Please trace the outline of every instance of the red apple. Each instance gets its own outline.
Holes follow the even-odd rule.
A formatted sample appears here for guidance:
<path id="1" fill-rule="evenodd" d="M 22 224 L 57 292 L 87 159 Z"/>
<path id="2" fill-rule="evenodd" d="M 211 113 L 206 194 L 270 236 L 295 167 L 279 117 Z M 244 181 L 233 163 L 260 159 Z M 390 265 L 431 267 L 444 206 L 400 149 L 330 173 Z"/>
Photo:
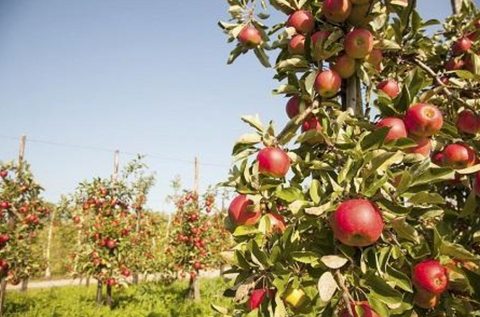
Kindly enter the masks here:
<path id="1" fill-rule="evenodd" d="M 307 107 L 311 106 L 304 101 L 303 102 L 299 96 L 294 96 L 289 99 L 289 100 L 286 105 L 286 111 L 289 118 L 291 119 L 295 117 L 300 113 L 304 111 L 306 107 Z"/>
<path id="2" fill-rule="evenodd" d="M 342 80 L 340 76 L 336 71 L 330 70 L 321 71 L 317 76 L 315 80 L 314 87 L 317 92 L 321 96 L 327 98 L 333 97 L 337 94 L 341 87 Z"/>
<path id="3" fill-rule="evenodd" d="M 285 231 L 286 227 L 286 225 L 284 217 L 282 215 L 274 213 L 268 213 L 267 216 L 270 220 L 271 228 L 271 232 L 283 233 Z"/>
<path id="4" fill-rule="evenodd" d="M 440 295 L 429 292 L 422 289 L 420 289 L 415 292 L 414 299 L 414 303 L 418 306 L 425 309 L 429 309 L 433 308 L 437 306 L 440 300 Z"/>
<path id="5" fill-rule="evenodd" d="M 410 148 L 406 150 L 407 153 L 418 154 L 420 154 L 426 157 L 428 157 L 430 154 L 432 147 L 431 141 L 430 138 L 426 137 L 425 138 L 421 137 L 409 136 L 411 138 L 415 141 L 417 142 L 417 146 Z"/>
<path id="6" fill-rule="evenodd" d="M 365 29 L 359 29 L 355 29 L 349 32 L 346 36 L 344 42 L 344 46 L 346 54 L 351 57 L 357 59 L 362 59 L 368 56 L 372 52 L 373 48 L 373 36 L 371 32 Z"/>
<path id="7" fill-rule="evenodd" d="M 350 14 L 352 9 L 352 3 L 348 0 L 325 0 L 323 4 L 323 12 L 327 20 L 331 22 L 340 23 L 346 21 Z"/>
<path id="8" fill-rule="evenodd" d="M 197 271 L 202 269 L 203 265 L 201 263 L 197 261 L 198 262 L 195 262 L 193 266 L 196 271 L 197 269 Z"/>
<path id="9" fill-rule="evenodd" d="M 0 173 L 0 177 L 3 179 L 7 178 L 8 174 L 8 171 L 4 170 L 1 170 Z"/>
<path id="10" fill-rule="evenodd" d="M 6 201 L 2 201 L 0 204 L 0 209 L 5 210 L 9 209 L 11 207 L 10 203 Z"/>
<path id="11" fill-rule="evenodd" d="M 317 116 L 312 116 L 302 124 L 302 132 L 306 132 L 312 130 L 321 131 L 323 130 L 323 126 L 322 128 L 320 121 Z"/>
<path id="12" fill-rule="evenodd" d="M 438 133 L 441 129 L 443 125 L 443 118 L 442 114 L 438 108 L 432 105 L 428 104 L 423 104 L 419 103 L 410 106 L 406 113 L 404 120 L 406 126 L 409 133 L 415 136 L 422 137 L 428 137 Z"/>
<path id="13" fill-rule="evenodd" d="M 449 282 L 446 268 L 437 261 L 435 260 L 427 260 L 418 264 L 413 268 L 412 277 L 412 281 L 414 285 L 418 288 L 429 292 L 435 294 L 440 294 L 444 292 L 447 288 Z"/>
<path id="14" fill-rule="evenodd" d="M 263 289 L 259 289 L 253 290 L 247 303 L 247 308 L 251 311 L 260 307 L 266 297 L 270 298 L 274 298 L 275 294 L 275 290 L 270 290 L 266 288 L 261 288 Z"/>
<path id="15" fill-rule="evenodd" d="M 472 148 L 466 144 L 460 143 L 452 144 L 446 146 L 443 151 L 443 160 L 442 162 L 444 166 L 449 166 L 455 169 L 461 169 L 466 168 L 475 164 L 476 158 L 476 154 Z"/>
<path id="16" fill-rule="evenodd" d="M 341 78 L 345 79 L 349 78 L 354 75 L 356 70 L 356 66 L 355 59 L 352 58 L 345 54 L 340 56 L 339 56 L 336 61 L 332 68 L 335 71 L 339 74 Z"/>
<path id="17" fill-rule="evenodd" d="M 311 45 L 312 49 L 311 54 L 314 60 L 318 61 L 323 59 L 324 58 L 322 54 L 323 43 L 327 40 L 331 33 L 330 31 L 323 30 L 315 33 L 311 36 Z"/>
<path id="18" fill-rule="evenodd" d="M 388 79 L 383 81 L 377 85 L 377 89 L 381 90 L 391 98 L 393 99 L 397 97 L 400 91 L 399 86 L 397 82 L 391 79 Z"/>
<path id="19" fill-rule="evenodd" d="M 287 22 L 287 26 L 295 28 L 296 32 L 304 34 L 309 33 L 313 31 L 315 27 L 315 19 L 311 12 L 304 10 L 299 10 L 290 15 L 290 16 Z"/>
<path id="20" fill-rule="evenodd" d="M 236 225 L 243 225 L 250 226 L 256 224 L 259 220 L 261 216 L 261 211 L 257 210 L 249 211 L 249 206 L 253 206 L 253 201 L 249 200 L 246 195 L 238 195 L 231 203 L 228 210 L 229 216 L 232 222 Z"/>
<path id="21" fill-rule="evenodd" d="M 452 51 L 453 55 L 457 56 L 465 53 L 469 51 L 472 46 L 472 41 L 467 37 L 462 37 L 455 42 L 452 47 Z"/>
<path id="22" fill-rule="evenodd" d="M 290 54 L 295 55 L 304 55 L 305 53 L 305 36 L 300 34 L 297 34 L 290 40 L 288 48 Z"/>
<path id="23" fill-rule="evenodd" d="M 259 173 L 263 175 L 275 178 L 280 178 L 285 177 L 290 168 L 290 159 L 286 153 L 286 152 L 279 148 L 265 148 L 260 150 L 257 156 L 257 160 L 259 165 Z"/>
<path id="24" fill-rule="evenodd" d="M 384 224 L 381 213 L 376 206 L 367 200 L 363 199 L 352 199 L 344 202 L 339 206 L 332 216 L 330 222 L 335 238 L 339 240 L 344 244 L 350 246 L 363 247 L 368 246 L 376 242 L 380 237 L 384 228 Z"/>
<path id="25" fill-rule="evenodd" d="M 448 71 L 461 70 L 464 66 L 465 65 L 463 61 L 464 60 L 458 60 L 452 59 L 445 63 L 445 69 Z"/>
<path id="26" fill-rule="evenodd" d="M 380 317 L 372 308 L 367 301 L 362 301 L 362 302 L 358 302 L 354 304 L 352 302 L 351 307 L 354 317 Z M 350 317 L 350 315 L 347 308 L 346 308 L 341 312 L 340 317 Z M 356 307 L 360 307 L 363 314 L 359 315 L 358 315 L 356 311 Z"/>
<path id="27" fill-rule="evenodd" d="M 259 30 L 253 26 L 250 25 L 246 25 L 238 35 L 238 39 L 245 47 L 250 48 L 254 48 L 258 46 L 262 42 L 262 38 L 261 34 Z"/>
<path id="28" fill-rule="evenodd" d="M 117 245 L 117 241 L 115 240 L 108 240 L 106 245 L 108 245 L 106 246 L 110 249 L 114 249 Z"/>
<path id="29" fill-rule="evenodd" d="M 467 34 L 467 38 L 472 41 L 472 42 L 477 41 L 478 37 L 478 33 L 476 32 L 471 32 Z"/>
<path id="30" fill-rule="evenodd" d="M 376 67 L 379 67 L 381 63 L 383 60 L 383 54 L 381 49 L 374 48 L 371 53 L 367 56 L 367 61 L 371 64 Z"/>
<path id="31" fill-rule="evenodd" d="M 388 117 L 390 118 L 385 118 L 379 121 L 376 125 L 377 128 L 385 127 L 389 127 L 390 129 L 385 139 L 385 142 L 389 142 L 398 139 L 407 137 L 407 131 L 404 123 L 402 119 L 397 118 L 393 117 Z"/>
<path id="32" fill-rule="evenodd" d="M 440 151 L 434 151 L 436 152 L 432 153 L 431 160 L 433 163 L 439 166 L 443 166 L 443 153 Z"/>
<path id="33" fill-rule="evenodd" d="M 457 118 L 456 125 L 459 131 L 463 132 L 463 133 L 475 135 L 480 132 L 480 117 L 470 110 L 462 110 L 464 111 L 460 112 Z"/>

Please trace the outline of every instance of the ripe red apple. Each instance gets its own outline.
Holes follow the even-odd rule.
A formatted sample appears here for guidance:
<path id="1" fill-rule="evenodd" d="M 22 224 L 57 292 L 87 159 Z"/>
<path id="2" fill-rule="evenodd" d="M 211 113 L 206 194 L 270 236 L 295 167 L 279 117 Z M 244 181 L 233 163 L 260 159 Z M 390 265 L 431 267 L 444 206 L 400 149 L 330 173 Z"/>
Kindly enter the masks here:
<path id="1" fill-rule="evenodd" d="M 290 168 L 290 159 L 286 153 L 286 152 L 279 148 L 265 148 L 260 150 L 257 156 L 257 160 L 259 165 L 259 173 L 263 175 L 275 178 L 280 178 L 284 177 L 288 172 Z"/>
<path id="2" fill-rule="evenodd" d="M 448 71 L 461 70 L 464 66 L 465 65 L 463 61 L 464 60 L 458 59 L 459 60 L 452 59 L 448 61 L 447 61 L 445 65 L 445 69 Z"/>
<path id="3" fill-rule="evenodd" d="M 300 34 L 297 34 L 291 39 L 289 43 L 288 50 L 292 55 L 304 55 L 305 53 L 305 36 Z"/>
<path id="4" fill-rule="evenodd" d="M 437 306 L 440 300 L 440 295 L 429 292 L 422 289 L 420 289 L 415 292 L 414 299 L 414 303 L 418 306 L 425 309 L 429 309 L 433 308 Z"/>
<path id="5" fill-rule="evenodd" d="M 376 125 L 377 128 L 385 127 L 389 127 L 390 129 L 385 139 L 385 142 L 388 142 L 402 138 L 406 138 L 407 136 L 407 130 L 405 125 L 402 119 L 397 118 L 393 117 L 390 117 L 382 119 Z"/>
<path id="6" fill-rule="evenodd" d="M 480 196 L 480 172 L 477 172 L 475 175 L 475 177 L 473 183 L 473 187 L 474 191 L 477 196 Z"/>
<path id="7" fill-rule="evenodd" d="M 79 216 L 76 216 L 73 218 L 73 222 L 77 224 L 80 223 L 81 219 Z"/>
<path id="8" fill-rule="evenodd" d="M 282 233 L 285 231 L 286 227 L 286 225 L 284 217 L 282 215 L 274 213 L 268 213 L 267 216 L 270 220 L 271 228 L 270 232 Z"/>
<path id="9" fill-rule="evenodd" d="M 275 291 L 274 290 L 270 290 L 266 288 L 261 288 L 263 289 L 259 289 L 253 290 L 247 303 L 247 308 L 251 311 L 260 307 L 266 297 L 271 298 L 273 299 L 275 295 Z"/>
<path id="10" fill-rule="evenodd" d="M 344 244 L 350 246 L 363 247 L 368 246 L 376 242 L 380 237 L 384 227 L 384 223 L 380 212 L 377 207 L 367 200 L 363 199 L 352 199 L 344 202 L 339 206 L 332 216 L 330 222 L 335 238 L 339 240 Z"/>
<path id="11" fill-rule="evenodd" d="M 106 243 L 106 245 L 109 249 L 113 249 L 117 246 L 117 242 L 116 240 L 112 240 L 108 239 Z"/>
<path id="12" fill-rule="evenodd" d="M 434 151 L 436 152 L 432 153 L 431 160 L 433 163 L 439 166 L 442 166 L 443 164 L 443 153 L 440 151 Z"/>
<path id="13" fill-rule="evenodd" d="M 323 12 L 327 20 L 331 22 L 340 23 L 346 21 L 351 12 L 352 8 L 352 3 L 348 0 L 325 0 L 323 4 Z"/>
<path id="14" fill-rule="evenodd" d="M 333 97 L 337 94 L 341 87 L 342 80 L 340 76 L 336 71 L 332 70 L 327 70 L 320 72 L 317 76 L 315 80 L 314 87 L 317 92 L 321 96 L 327 98 Z"/>
<path id="15" fill-rule="evenodd" d="M 409 133 L 416 136 L 421 137 L 428 137 L 433 135 L 439 132 L 443 125 L 443 118 L 442 114 L 438 108 L 432 105 L 428 104 L 423 104 L 419 103 L 411 106 L 407 111 L 404 120 L 406 126 Z"/>
<path id="16" fill-rule="evenodd" d="M 354 304 L 352 302 L 351 307 L 354 317 L 380 317 L 372 308 L 367 301 L 362 301 L 362 302 L 358 302 Z M 347 308 L 346 308 L 341 312 L 340 317 L 350 317 L 350 315 Z M 362 313 L 361 315 L 358 315 L 356 311 L 356 307 L 359 307 L 357 306 L 361 307 Z"/>
<path id="17" fill-rule="evenodd" d="M 377 89 L 381 90 L 391 98 L 393 99 L 397 97 L 400 91 L 399 86 L 397 82 L 391 79 L 388 79 L 383 81 L 377 85 Z"/>
<path id="18" fill-rule="evenodd" d="M 381 63 L 383 60 L 383 54 L 381 49 L 375 48 L 374 48 L 371 53 L 367 56 L 367 61 L 371 64 L 376 67 L 379 67 Z"/>
<path id="19" fill-rule="evenodd" d="M 124 267 L 121 271 L 121 274 L 126 277 L 130 277 L 131 275 L 131 274 L 130 270 L 129 270 L 125 268 Z"/>
<path id="20" fill-rule="evenodd" d="M 262 40 L 262 38 L 261 34 L 259 30 L 253 26 L 249 25 L 246 25 L 239 34 L 238 39 L 245 47 L 250 48 L 254 48 L 261 44 Z"/>
<path id="21" fill-rule="evenodd" d="M 349 78 L 355 74 L 356 68 L 356 64 L 355 59 L 352 58 L 345 54 L 338 57 L 335 63 L 331 68 L 339 74 L 341 78 L 345 79 Z"/>
<path id="22" fill-rule="evenodd" d="M 0 204 L 0 209 L 5 210 L 9 209 L 11 207 L 10 203 L 6 201 L 2 201 Z"/>
<path id="23" fill-rule="evenodd" d="M 346 35 L 344 42 L 344 46 L 346 54 L 351 57 L 355 59 L 362 59 L 368 56 L 372 52 L 374 43 L 373 42 L 373 36 L 371 32 L 365 29 L 358 28 L 351 31 Z"/>
<path id="24" fill-rule="evenodd" d="M 261 216 L 261 211 L 259 210 L 249 211 L 248 208 L 249 206 L 253 205 L 253 201 L 249 200 L 246 195 L 239 195 L 232 201 L 229 207 L 228 214 L 229 212 L 229 217 L 234 224 L 239 225 L 245 225 L 250 226 L 256 224 L 259 220 Z"/>
<path id="25" fill-rule="evenodd" d="M 421 137 L 409 136 L 411 138 L 418 143 L 417 144 L 416 146 L 408 149 L 405 151 L 408 153 L 416 154 L 420 154 L 426 157 L 428 157 L 430 154 L 432 147 L 431 141 L 430 138 L 426 137 L 425 138 Z"/>
<path id="26" fill-rule="evenodd" d="M 311 130 L 322 131 L 323 129 L 319 120 L 318 117 L 314 116 L 312 116 L 302 124 L 302 132 L 306 132 Z"/>
<path id="27" fill-rule="evenodd" d="M 476 154 L 472 148 L 466 144 L 462 143 L 458 143 L 452 144 L 446 146 L 443 151 L 443 166 L 449 166 L 455 169 L 462 169 L 474 165 L 476 160 Z"/>
<path id="28" fill-rule="evenodd" d="M 465 53 L 469 51 L 472 46 L 472 41 L 467 37 L 462 37 L 455 42 L 452 47 L 452 51 L 453 55 L 457 56 Z"/>
<path id="29" fill-rule="evenodd" d="M 456 125 L 459 131 L 463 132 L 463 133 L 475 135 L 480 132 L 480 117 L 470 110 L 462 110 L 464 111 L 460 112 L 457 118 Z"/>
<path id="30" fill-rule="evenodd" d="M 304 111 L 306 107 L 311 106 L 305 102 L 302 102 L 301 98 L 298 96 L 294 96 L 289 99 L 289 100 L 286 105 L 286 111 L 289 118 L 291 119 L 295 117 L 299 114 Z"/>
<path id="31" fill-rule="evenodd" d="M 435 260 L 426 260 L 416 265 L 413 269 L 412 276 L 412 281 L 415 286 L 420 289 L 430 292 L 434 294 L 440 294 L 444 292 L 447 288 L 449 282 L 446 268 L 437 261 Z"/>
<path id="32" fill-rule="evenodd" d="M 472 42 L 477 41 L 478 37 L 478 32 L 471 32 L 467 34 L 467 38 L 472 41 Z"/>
<path id="33" fill-rule="evenodd" d="M 3 179 L 7 178 L 8 174 L 8 171 L 4 170 L 1 170 L 0 173 L 0 177 Z"/>
<path id="34" fill-rule="evenodd" d="M 2 245 L 6 243 L 10 240 L 10 238 L 9 234 L 5 233 L 3 234 L 1 234 L 0 237 L 0 244 L 2 244 Z"/>
<path id="35" fill-rule="evenodd" d="M 197 269 L 197 271 L 202 269 L 203 265 L 201 263 L 197 261 L 198 262 L 195 262 L 193 266 L 196 271 Z"/>
<path id="36" fill-rule="evenodd" d="M 311 12 L 304 10 L 299 10 L 290 15 L 287 22 L 287 26 L 295 28 L 296 31 L 303 34 L 310 33 L 314 30 L 315 24 L 315 19 Z"/>

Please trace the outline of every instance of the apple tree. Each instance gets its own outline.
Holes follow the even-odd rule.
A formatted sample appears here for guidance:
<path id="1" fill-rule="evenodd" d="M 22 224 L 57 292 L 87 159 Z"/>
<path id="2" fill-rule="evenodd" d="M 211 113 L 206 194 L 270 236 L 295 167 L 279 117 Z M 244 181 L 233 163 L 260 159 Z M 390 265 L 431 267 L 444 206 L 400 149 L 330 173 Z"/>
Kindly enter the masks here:
<path id="1" fill-rule="evenodd" d="M 224 293 L 235 298 L 234 316 L 471 316 L 480 314 L 479 246 L 480 222 L 479 212 L 480 174 L 478 134 L 480 130 L 478 111 L 480 104 L 479 11 L 472 2 L 464 1 L 459 13 L 447 19 L 442 30 L 432 30 L 440 24 L 437 20 L 423 20 L 417 11 L 415 0 L 271 0 L 228 0 L 230 21 L 220 23 L 230 41 L 237 43 L 229 59 L 229 64 L 242 54 L 253 51 L 263 66 L 270 66 L 269 56 L 275 55 L 274 77 L 281 84 L 273 93 L 287 97 L 286 112 L 290 120 L 282 130 L 276 130 L 273 123 L 263 124 L 258 116 L 245 116 L 241 118 L 253 131 L 240 137 L 233 149 L 235 164 L 225 185 L 235 188 L 237 195 L 230 204 L 226 226 L 232 233 L 237 244 L 233 250 L 234 265 L 231 272 L 238 274 L 234 286 Z M 285 15 L 284 21 L 268 27 L 270 9 Z M 213 307 L 226 316 L 233 314 L 225 308 Z"/>
<path id="2" fill-rule="evenodd" d="M 143 259 L 152 257 L 151 249 L 150 228 L 138 226 L 148 224 L 148 222 L 138 222 L 140 204 L 138 200 L 138 186 L 131 186 L 136 182 L 130 183 L 129 178 L 141 169 L 146 167 L 137 161 L 133 161 L 118 178 L 98 178 L 81 183 L 72 198 L 72 221 L 79 226 L 79 241 L 76 250 L 73 255 L 72 272 L 74 276 L 91 276 L 98 281 L 97 300 L 99 304 L 103 301 L 103 285 L 106 285 L 106 297 L 107 305 L 112 307 L 112 288 L 126 286 L 133 271 L 146 270 L 145 266 L 149 263 Z M 141 188 L 148 189 L 149 185 Z"/>
<path id="3" fill-rule="evenodd" d="M 16 285 L 41 271 L 44 263 L 40 250 L 34 247 L 35 240 L 39 229 L 45 224 L 50 212 L 45 201 L 40 197 L 43 189 L 36 181 L 27 162 L 22 160 L 18 162 L 0 162 L 0 263 L 1 291 L 0 316 L 3 311 L 3 307 L 7 282 Z"/>

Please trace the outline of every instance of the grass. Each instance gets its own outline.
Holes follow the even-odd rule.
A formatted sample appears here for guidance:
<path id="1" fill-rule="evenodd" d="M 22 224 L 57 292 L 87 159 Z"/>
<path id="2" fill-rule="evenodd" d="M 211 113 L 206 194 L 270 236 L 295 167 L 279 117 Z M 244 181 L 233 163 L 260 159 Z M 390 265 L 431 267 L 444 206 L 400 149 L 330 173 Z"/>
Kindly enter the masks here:
<path id="1" fill-rule="evenodd" d="M 88 288 L 84 286 L 72 287 L 64 287 L 36 290 L 29 290 L 27 294 L 22 294 L 16 291 L 7 292 L 5 317 L 113 317 L 202 317 L 217 316 L 210 306 L 211 303 L 225 307 L 231 306 L 231 300 L 222 296 L 223 290 L 229 286 L 223 279 L 218 278 L 200 280 L 202 298 L 201 302 L 185 301 L 184 296 L 188 286 L 186 282 L 176 282 L 171 285 L 165 285 L 157 283 L 147 283 L 121 290 L 114 290 L 115 307 L 112 311 L 106 307 L 96 307 L 95 300 L 96 283 Z"/>

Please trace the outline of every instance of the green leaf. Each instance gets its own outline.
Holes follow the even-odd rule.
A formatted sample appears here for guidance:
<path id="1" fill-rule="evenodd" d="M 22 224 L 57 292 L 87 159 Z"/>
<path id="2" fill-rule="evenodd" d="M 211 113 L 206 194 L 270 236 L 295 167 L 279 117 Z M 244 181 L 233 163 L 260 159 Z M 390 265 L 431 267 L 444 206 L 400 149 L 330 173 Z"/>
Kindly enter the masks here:
<path id="1" fill-rule="evenodd" d="M 374 298 L 379 300 L 387 305 L 393 305 L 397 304 L 402 301 L 402 294 L 398 291 L 391 287 L 386 281 L 381 278 L 377 276 L 371 271 L 366 277 L 363 282 L 371 291 L 370 295 Z"/>
<path id="2" fill-rule="evenodd" d="M 295 187 L 290 187 L 288 188 L 279 190 L 275 192 L 275 196 L 289 203 L 291 203 L 298 200 L 304 200 L 305 198 L 303 192 L 299 189 Z"/>
<path id="3" fill-rule="evenodd" d="M 407 223 L 405 218 L 398 218 L 391 221 L 391 223 L 392 227 L 399 237 L 417 243 L 418 245 L 421 241 L 419 234 L 415 228 Z"/>
<path id="4" fill-rule="evenodd" d="M 421 192 L 416 194 L 409 199 L 409 203 L 416 204 L 445 204 L 445 201 L 441 195 L 437 193 L 433 193 Z"/>
<path id="5" fill-rule="evenodd" d="M 407 292 L 413 293 L 413 290 L 410 278 L 405 274 L 397 270 L 390 266 L 387 266 L 386 274 L 387 273 L 388 274 L 387 279 L 387 281 L 392 282 L 398 287 L 402 289 Z"/>
<path id="6" fill-rule="evenodd" d="M 305 209 L 305 213 L 310 215 L 319 216 L 323 214 L 324 213 L 332 207 L 332 203 L 331 202 L 327 202 L 326 204 L 319 206 L 307 208 Z"/>
<path id="7" fill-rule="evenodd" d="M 258 233 L 258 231 L 256 227 L 246 226 L 238 226 L 235 230 L 233 234 L 233 235 L 237 237 L 240 236 L 250 235 Z"/>
<path id="8" fill-rule="evenodd" d="M 348 259 L 342 256 L 338 255 L 331 255 L 327 256 L 324 256 L 320 259 L 325 265 L 326 266 L 331 269 L 338 269 L 344 266 L 348 261 Z"/>
<path id="9" fill-rule="evenodd" d="M 255 129 L 261 134 L 263 135 L 265 133 L 264 128 L 262 124 L 258 115 L 258 114 L 254 116 L 245 116 L 241 117 L 241 120 L 248 124 Z"/>
<path id="10" fill-rule="evenodd" d="M 383 127 L 381 128 L 376 130 L 370 133 L 360 142 L 360 146 L 363 151 L 365 152 L 369 150 L 380 148 L 383 144 L 385 140 L 385 138 L 389 131 L 389 127 Z"/>
<path id="11" fill-rule="evenodd" d="M 318 180 L 314 179 L 315 180 L 312 180 L 310 187 L 310 192 L 309 190 L 310 196 L 311 198 L 314 203 L 317 204 L 320 202 L 320 198 L 319 193 L 320 183 Z"/>
<path id="12" fill-rule="evenodd" d="M 313 252 L 309 251 L 295 251 L 291 253 L 292 260 L 293 259 L 298 262 L 309 264 L 314 264 L 318 263 L 319 259 L 319 255 Z"/>

